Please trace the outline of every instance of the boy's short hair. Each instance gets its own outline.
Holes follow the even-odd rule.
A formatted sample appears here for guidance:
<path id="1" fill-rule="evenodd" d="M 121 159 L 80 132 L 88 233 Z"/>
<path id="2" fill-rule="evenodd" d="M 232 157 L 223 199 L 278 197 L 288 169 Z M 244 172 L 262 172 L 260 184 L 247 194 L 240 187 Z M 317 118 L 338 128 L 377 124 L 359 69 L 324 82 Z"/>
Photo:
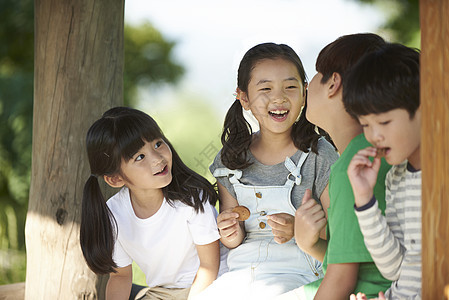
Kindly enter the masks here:
<path id="1" fill-rule="evenodd" d="M 387 112 L 394 109 L 406 109 L 412 119 L 420 105 L 420 85 L 419 52 L 415 49 L 410 48 L 400 44 L 390 43 L 381 49 L 366 55 L 353 67 L 344 80 L 343 101 L 346 111 L 355 117 L 371 114 L 377 114 Z"/>
<path id="2" fill-rule="evenodd" d="M 338 73 L 343 80 L 346 76 L 346 74 L 361 57 L 366 54 L 377 50 L 386 45 L 386 43 L 384 39 L 378 35 L 373 33 L 358 33 L 341 36 L 326 46 L 320 51 L 316 61 L 316 71 L 322 74 L 321 82 L 323 83 L 327 82 L 334 72 Z"/>

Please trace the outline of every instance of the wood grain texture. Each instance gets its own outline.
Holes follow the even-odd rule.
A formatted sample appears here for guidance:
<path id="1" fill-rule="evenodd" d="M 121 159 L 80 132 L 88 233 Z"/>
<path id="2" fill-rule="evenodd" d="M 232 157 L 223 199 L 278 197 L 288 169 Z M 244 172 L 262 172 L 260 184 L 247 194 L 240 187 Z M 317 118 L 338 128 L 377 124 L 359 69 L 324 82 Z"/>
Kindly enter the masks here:
<path id="1" fill-rule="evenodd" d="M 422 217 L 423 247 L 422 251 L 423 265 L 423 299 L 444 299 L 444 290 L 449 281 L 449 152 L 449 77 L 449 36 L 449 1 L 431 0 L 420 0 L 421 39 L 421 102 L 423 114 L 421 136 L 422 144 L 421 148 L 422 168 Z"/>
<path id="2" fill-rule="evenodd" d="M 122 104 L 123 76 L 123 47 L 124 1 L 92 0 L 66 0 L 62 1 L 42 0 L 35 0 L 35 41 L 34 104 L 32 164 L 32 173 L 29 204 L 25 231 L 27 252 L 27 266 L 25 299 L 101 299 L 105 296 L 97 293 L 105 287 L 105 277 L 98 277 L 90 271 L 84 261 L 79 243 L 79 228 L 82 192 L 85 181 L 90 173 L 85 147 L 85 137 L 89 126 L 108 108 Z"/>

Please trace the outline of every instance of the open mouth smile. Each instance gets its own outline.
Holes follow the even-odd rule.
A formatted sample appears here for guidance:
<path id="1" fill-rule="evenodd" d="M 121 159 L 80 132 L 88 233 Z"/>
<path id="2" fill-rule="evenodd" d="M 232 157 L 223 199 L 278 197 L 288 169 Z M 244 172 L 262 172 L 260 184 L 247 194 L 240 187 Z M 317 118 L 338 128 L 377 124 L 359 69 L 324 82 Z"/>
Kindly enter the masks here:
<path id="1" fill-rule="evenodd" d="M 288 110 L 280 109 L 278 110 L 272 110 L 268 112 L 272 119 L 274 119 L 276 121 L 284 121 L 287 117 L 289 113 L 289 111 Z"/>

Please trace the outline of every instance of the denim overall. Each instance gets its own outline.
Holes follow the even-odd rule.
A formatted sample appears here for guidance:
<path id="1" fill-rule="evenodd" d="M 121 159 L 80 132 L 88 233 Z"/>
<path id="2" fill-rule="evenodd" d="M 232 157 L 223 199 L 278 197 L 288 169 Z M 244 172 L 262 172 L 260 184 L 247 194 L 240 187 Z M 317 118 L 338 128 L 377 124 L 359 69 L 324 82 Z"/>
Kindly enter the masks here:
<path id="1" fill-rule="evenodd" d="M 280 293 L 288 291 L 323 277 L 321 263 L 299 249 L 294 238 L 283 244 L 276 243 L 271 228 L 267 222 L 267 216 L 279 213 L 287 213 L 294 216 L 296 210 L 291 201 L 291 193 L 293 186 L 301 184 L 301 168 L 309 153 L 302 153 L 297 166 L 288 156 L 284 164 L 290 172 L 284 186 L 252 186 L 242 184 L 239 180 L 242 175 L 242 170 L 230 170 L 226 168 L 215 169 L 214 177 L 229 176 L 229 180 L 233 185 L 239 205 L 244 205 L 250 210 L 251 215 L 245 222 L 246 238 L 236 249 L 231 249 L 228 255 L 228 266 L 230 272 L 246 270 L 247 281 L 251 284 L 255 283 L 259 286 L 275 285 L 280 289 Z"/>

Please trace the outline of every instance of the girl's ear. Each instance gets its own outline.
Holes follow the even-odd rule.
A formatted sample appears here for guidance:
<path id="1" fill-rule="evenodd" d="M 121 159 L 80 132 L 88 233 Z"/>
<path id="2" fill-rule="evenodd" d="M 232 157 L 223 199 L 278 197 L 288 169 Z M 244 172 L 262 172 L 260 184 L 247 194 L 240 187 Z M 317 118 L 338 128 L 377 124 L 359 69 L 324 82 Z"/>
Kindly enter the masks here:
<path id="1" fill-rule="evenodd" d="M 334 96 L 341 91 L 342 83 L 342 79 L 340 74 L 336 72 L 334 72 L 331 76 L 328 81 L 328 96 L 330 97 Z"/>
<path id="2" fill-rule="evenodd" d="M 237 97 L 236 99 L 240 101 L 241 106 L 246 110 L 249 110 L 249 102 L 247 97 L 247 93 L 243 92 L 241 89 L 237 88 L 236 93 L 237 91 Z"/>
<path id="3" fill-rule="evenodd" d="M 104 179 L 107 184 L 114 188 L 120 188 L 124 186 L 125 184 L 124 180 L 123 179 L 120 175 L 114 175 L 112 176 L 104 175 Z"/>

